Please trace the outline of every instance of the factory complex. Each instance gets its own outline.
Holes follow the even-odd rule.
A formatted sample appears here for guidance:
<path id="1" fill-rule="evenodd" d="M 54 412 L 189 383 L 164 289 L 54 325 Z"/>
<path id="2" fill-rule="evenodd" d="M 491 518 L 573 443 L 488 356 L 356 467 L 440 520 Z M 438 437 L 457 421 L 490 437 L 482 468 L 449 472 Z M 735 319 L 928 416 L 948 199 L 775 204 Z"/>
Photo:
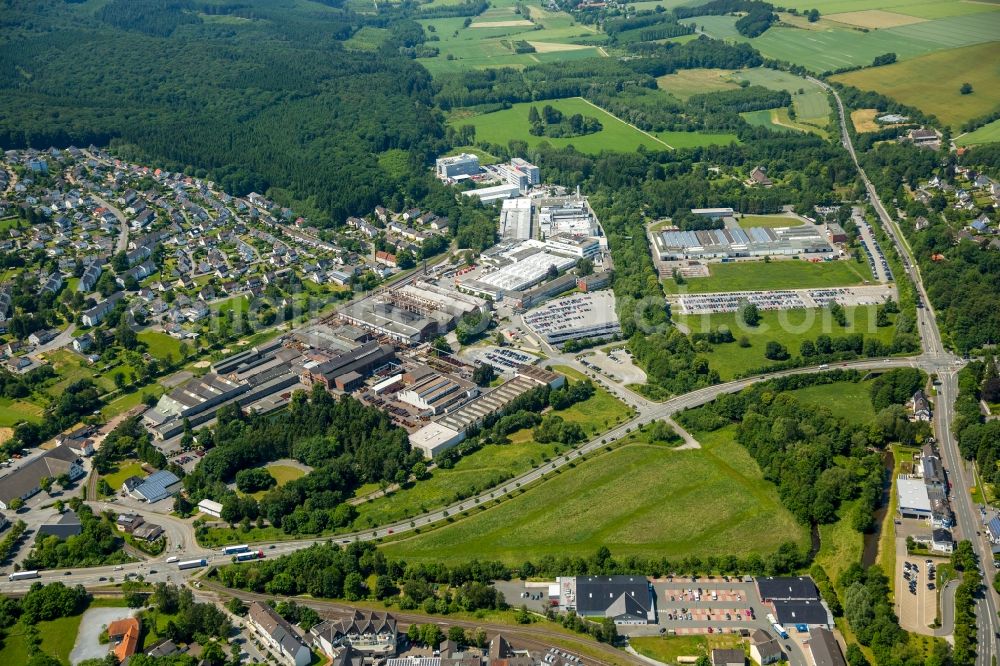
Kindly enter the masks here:
<path id="1" fill-rule="evenodd" d="M 530 329 L 551 345 L 557 345 L 573 340 L 587 339 L 594 340 L 610 338 L 620 334 L 621 329 L 617 314 L 614 293 L 608 290 L 589 293 L 574 294 L 570 296 L 553 300 L 531 311 L 524 316 L 524 321 Z"/>

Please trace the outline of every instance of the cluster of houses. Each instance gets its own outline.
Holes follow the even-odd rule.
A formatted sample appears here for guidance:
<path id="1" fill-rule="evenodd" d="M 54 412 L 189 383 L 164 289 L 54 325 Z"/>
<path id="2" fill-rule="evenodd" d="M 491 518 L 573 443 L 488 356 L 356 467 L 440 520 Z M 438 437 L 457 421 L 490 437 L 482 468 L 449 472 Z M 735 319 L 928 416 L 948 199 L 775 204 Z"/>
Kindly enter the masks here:
<path id="1" fill-rule="evenodd" d="M 1000 230 L 997 219 L 991 218 L 987 211 L 1000 206 L 1000 184 L 986 175 L 967 167 L 957 166 L 955 170 L 955 182 L 948 182 L 935 175 L 913 191 L 914 200 L 929 206 L 934 196 L 939 193 L 945 196 L 950 207 L 957 211 L 962 211 L 971 218 L 965 226 L 956 232 L 955 240 L 990 238 L 990 246 L 1000 250 Z M 918 216 L 912 220 L 915 230 L 920 231 L 928 228 L 932 222 L 924 216 Z"/>

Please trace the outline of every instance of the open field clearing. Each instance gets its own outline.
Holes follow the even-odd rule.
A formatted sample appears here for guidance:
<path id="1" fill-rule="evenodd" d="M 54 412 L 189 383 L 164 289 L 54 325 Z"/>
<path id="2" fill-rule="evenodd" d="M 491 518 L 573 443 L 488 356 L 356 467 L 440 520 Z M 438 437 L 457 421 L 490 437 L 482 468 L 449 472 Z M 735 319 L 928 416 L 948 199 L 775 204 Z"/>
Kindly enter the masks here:
<path id="1" fill-rule="evenodd" d="M 148 345 L 148 353 L 160 360 L 165 359 L 169 354 L 175 362 L 181 358 L 180 347 L 181 341 L 165 333 L 152 330 L 139 332 L 137 336 L 140 341 Z"/>
<path id="2" fill-rule="evenodd" d="M 920 109 L 954 128 L 971 119 L 985 115 L 1000 107 L 1000 44 L 991 43 L 946 50 L 883 67 L 867 69 L 835 76 L 834 80 L 865 90 L 873 90 Z M 968 95 L 960 95 L 959 88 L 964 81 L 972 84 L 974 92 Z"/>
<path id="3" fill-rule="evenodd" d="M 735 16 L 703 16 L 681 21 L 703 26 L 706 33 L 713 37 L 748 42 L 755 46 L 765 56 L 798 64 L 816 72 L 832 71 L 844 67 L 869 65 L 876 56 L 889 52 L 895 52 L 901 61 L 941 50 L 991 42 L 995 42 L 1000 31 L 1000 10 L 962 16 L 952 16 L 908 25 L 865 32 L 848 28 L 820 31 L 781 27 L 773 27 L 758 38 L 749 39 L 742 36 L 734 29 Z"/>
<path id="4" fill-rule="evenodd" d="M 720 69 L 687 69 L 657 78 L 657 83 L 659 88 L 682 100 L 686 100 L 693 95 L 735 89 L 739 87 L 737 82 L 731 80 L 732 70 Z"/>
<path id="5" fill-rule="evenodd" d="M 703 449 L 678 451 L 665 446 L 646 444 L 638 436 L 622 448 L 589 459 L 495 507 L 482 511 L 472 509 L 468 518 L 456 517 L 456 522 L 431 532 L 383 546 L 387 554 L 411 561 L 437 561 L 500 560 L 513 564 L 546 556 L 590 556 L 602 545 L 611 544 L 613 555 L 679 558 L 696 554 L 700 556 L 772 552 L 777 545 L 789 539 L 804 545 L 808 534 L 780 504 L 775 488 L 763 480 L 760 470 L 746 451 L 733 441 L 733 428 L 724 428 L 700 438 Z"/>
<path id="6" fill-rule="evenodd" d="M 69 658 L 82 618 L 82 613 L 77 615 L 39 622 L 36 625 L 40 639 L 39 650 L 58 659 L 61 664 L 69 663 Z M 7 665 L 27 664 L 31 661 L 26 626 L 21 622 L 8 629 L 0 653 L 0 663 Z"/>
<path id="7" fill-rule="evenodd" d="M 472 22 L 469 27 L 474 29 L 479 28 L 515 27 L 530 27 L 534 25 L 531 21 L 520 19 L 515 20 L 489 21 Z"/>
<path id="8" fill-rule="evenodd" d="M 5 427 L 13 426 L 23 421 L 34 423 L 42 422 L 43 414 L 43 408 L 33 403 L 20 400 L 15 400 L 7 398 L 0 398 L 0 426 Z"/>
<path id="9" fill-rule="evenodd" d="M 810 288 L 857 285 L 872 279 L 867 264 L 859 264 L 852 261 L 811 262 L 799 260 L 785 260 L 768 262 L 739 262 L 710 265 L 710 278 L 689 278 L 685 284 L 678 287 L 672 279 L 664 282 L 666 293 L 706 293 L 710 292 Z"/>
<path id="10" fill-rule="evenodd" d="M 736 82 L 746 81 L 753 85 L 758 85 L 775 90 L 785 90 L 791 94 L 793 107 L 796 114 L 796 121 L 787 121 L 800 128 L 807 127 L 804 131 L 812 131 L 826 135 L 824 129 L 828 126 L 831 110 L 826 93 L 816 85 L 801 77 L 782 71 L 765 68 L 755 68 L 732 72 L 731 78 Z"/>
<path id="11" fill-rule="evenodd" d="M 709 332 L 724 326 L 730 329 L 737 340 L 745 336 L 751 346 L 744 348 L 736 342 L 713 345 L 713 351 L 704 355 L 711 368 L 718 371 L 723 381 L 728 381 L 742 373 L 773 364 L 763 355 L 768 341 L 775 341 L 785 346 L 792 357 L 798 355 L 801 342 L 806 339 L 813 340 L 820 335 L 825 334 L 835 338 L 857 333 L 876 338 L 887 343 L 891 342 L 894 327 L 890 326 L 879 328 L 874 325 L 874 305 L 846 308 L 848 327 L 843 327 L 834 322 L 826 310 L 810 309 L 761 312 L 761 323 L 755 327 L 746 326 L 739 322 L 736 313 L 705 315 L 674 315 L 674 319 L 692 332 Z"/>
<path id="12" fill-rule="evenodd" d="M 531 41 L 527 42 L 535 48 L 537 53 L 553 53 L 569 51 L 585 50 L 591 48 L 586 45 L 582 44 L 554 43 Z"/>
<path id="13" fill-rule="evenodd" d="M 823 17 L 829 21 L 870 29 L 878 29 L 896 27 L 921 22 L 927 19 L 881 10 L 862 10 L 864 11 L 848 12 L 827 15 Z"/>
<path id="14" fill-rule="evenodd" d="M 795 390 L 790 392 L 801 402 L 819 407 L 826 407 L 836 416 L 853 423 L 863 424 L 874 418 L 875 413 L 870 400 L 870 381 L 854 382 L 844 381 L 829 384 L 817 385 Z"/>
<path id="15" fill-rule="evenodd" d="M 858 109 L 851 112 L 850 117 L 856 132 L 862 133 L 878 131 L 881 127 L 875 120 L 876 116 L 881 112 L 875 109 Z"/>
<path id="16" fill-rule="evenodd" d="M 643 0 L 643 1 L 631 3 L 628 6 L 636 11 L 655 10 L 657 6 L 661 6 L 665 9 L 669 10 L 677 7 L 692 6 L 702 4 L 701 0 Z"/>
<path id="17" fill-rule="evenodd" d="M 656 133 L 657 137 L 675 149 L 700 147 L 712 145 L 727 145 L 733 143 L 739 143 L 739 139 L 735 134 L 721 133 L 697 132 L 665 131 Z"/>
<path id="18" fill-rule="evenodd" d="M 955 139 L 955 143 L 962 146 L 969 146 L 984 143 L 1000 142 L 1000 120 L 996 120 L 981 127 L 970 133 L 965 134 Z"/>
<path id="19" fill-rule="evenodd" d="M 451 123 L 456 126 L 470 124 L 476 127 L 476 139 L 506 146 L 511 139 L 525 140 L 531 147 L 545 141 L 558 148 L 573 145 L 582 153 L 597 154 L 604 150 L 632 151 L 641 146 L 651 150 L 668 150 L 668 145 L 640 131 L 580 98 L 558 99 L 539 102 L 514 104 L 511 108 L 487 114 L 462 118 Z M 603 128 L 598 132 L 570 138 L 555 138 L 534 136 L 529 133 L 530 124 L 527 118 L 532 105 L 540 110 L 546 105 L 550 105 L 568 116 L 578 113 L 588 117 L 598 118 Z"/>

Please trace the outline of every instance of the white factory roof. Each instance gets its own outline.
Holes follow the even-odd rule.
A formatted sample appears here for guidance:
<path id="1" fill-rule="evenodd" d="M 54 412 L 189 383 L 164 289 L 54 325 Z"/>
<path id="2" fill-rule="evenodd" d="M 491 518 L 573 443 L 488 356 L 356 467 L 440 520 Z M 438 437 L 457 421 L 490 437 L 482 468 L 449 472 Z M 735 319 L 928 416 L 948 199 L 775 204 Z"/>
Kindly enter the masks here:
<path id="1" fill-rule="evenodd" d="M 897 489 L 900 508 L 913 509 L 927 512 L 931 512 L 931 504 L 928 495 L 927 489 L 923 479 L 915 478 L 903 478 L 901 477 L 897 479 Z"/>
<path id="2" fill-rule="evenodd" d="M 494 201 L 500 199 L 505 199 L 519 194 L 520 190 L 517 185 L 504 184 L 495 186 L 463 191 L 462 194 L 466 196 L 475 196 L 484 202 Z"/>
<path id="3" fill-rule="evenodd" d="M 576 258 L 556 254 L 546 251 L 542 251 L 531 255 L 518 262 L 501 268 L 493 272 L 482 275 L 478 278 L 479 282 L 494 286 L 503 291 L 520 291 L 537 283 L 545 277 L 550 266 L 555 266 L 560 272 L 576 264 Z"/>
<path id="4" fill-rule="evenodd" d="M 527 239 L 531 237 L 532 217 L 532 199 L 523 197 L 504 200 L 502 207 L 500 221 L 500 234 L 502 238 L 517 239 Z"/>
<path id="5" fill-rule="evenodd" d="M 431 457 L 464 439 L 464 433 L 437 422 L 432 422 L 408 436 L 411 447 L 422 450 L 427 457 Z"/>

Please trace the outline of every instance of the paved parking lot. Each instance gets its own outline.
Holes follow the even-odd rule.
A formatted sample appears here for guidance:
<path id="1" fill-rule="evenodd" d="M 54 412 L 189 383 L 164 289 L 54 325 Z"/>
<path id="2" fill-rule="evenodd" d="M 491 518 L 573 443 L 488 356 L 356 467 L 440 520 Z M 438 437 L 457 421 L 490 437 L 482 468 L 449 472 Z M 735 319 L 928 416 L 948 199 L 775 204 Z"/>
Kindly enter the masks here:
<path id="1" fill-rule="evenodd" d="M 930 636 L 935 633 L 931 626 L 937 617 L 938 594 L 937 589 L 937 580 L 931 577 L 927 560 L 931 561 L 935 567 L 943 562 L 947 562 L 947 558 L 922 555 L 906 556 L 906 532 L 911 532 L 916 528 L 906 523 L 918 523 L 919 521 L 903 520 L 901 525 L 897 526 L 895 579 L 894 584 L 896 603 L 896 611 L 900 619 L 900 626 L 905 630 Z M 933 583 L 934 588 L 928 588 L 928 583 Z"/>

